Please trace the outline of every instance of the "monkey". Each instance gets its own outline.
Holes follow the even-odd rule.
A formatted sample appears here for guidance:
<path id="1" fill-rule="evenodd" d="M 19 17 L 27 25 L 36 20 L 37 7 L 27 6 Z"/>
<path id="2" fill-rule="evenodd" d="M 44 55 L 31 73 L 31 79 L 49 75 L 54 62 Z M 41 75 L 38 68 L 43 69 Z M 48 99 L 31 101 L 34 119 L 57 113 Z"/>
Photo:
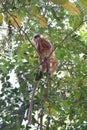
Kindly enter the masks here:
<path id="1" fill-rule="evenodd" d="M 47 89 L 46 93 L 44 97 L 44 102 L 45 102 L 48 96 L 48 89 L 49 83 L 50 77 L 49 79 L 50 75 L 52 75 L 54 73 L 57 68 L 59 64 L 59 62 L 54 60 L 54 53 L 52 44 L 45 39 L 42 35 L 38 34 L 34 36 L 34 45 L 38 55 L 38 61 L 40 65 L 40 70 L 39 74 L 36 78 L 37 81 L 34 87 L 31 100 L 29 108 L 28 120 L 28 124 L 26 125 L 31 124 L 32 118 L 32 113 L 33 101 L 36 89 L 39 83 L 41 78 L 42 78 L 44 72 L 45 73 L 49 74 L 48 77 Z"/>
<path id="2" fill-rule="evenodd" d="M 46 72 L 51 75 L 54 73 L 57 68 L 59 64 L 59 62 L 54 60 L 54 55 L 53 48 L 52 44 L 45 39 L 42 35 L 38 34 L 34 36 L 34 43 L 38 56 L 38 61 L 40 65 L 40 73 L 38 79 L 41 78 L 42 78 L 43 73 L 47 73 Z"/>

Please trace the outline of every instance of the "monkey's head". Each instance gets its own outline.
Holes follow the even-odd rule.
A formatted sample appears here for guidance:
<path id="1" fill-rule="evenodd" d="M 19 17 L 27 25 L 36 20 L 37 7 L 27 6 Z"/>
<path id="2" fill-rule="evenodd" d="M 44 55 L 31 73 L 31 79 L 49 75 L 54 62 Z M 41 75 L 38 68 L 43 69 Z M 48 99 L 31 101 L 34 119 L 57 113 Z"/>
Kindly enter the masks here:
<path id="1" fill-rule="evenodd" d="M 40 38 L 41 35 L 40 34 L 36 34 L 34 37 L 34 39 Z"/>
<path id="2" fill-rule="evenodd" d="M 41 34 L 38 34 L 34 36 L 34 42 L 36 42 L 36 44 L 39 40 L 40 39 L 43 37 Z"/>

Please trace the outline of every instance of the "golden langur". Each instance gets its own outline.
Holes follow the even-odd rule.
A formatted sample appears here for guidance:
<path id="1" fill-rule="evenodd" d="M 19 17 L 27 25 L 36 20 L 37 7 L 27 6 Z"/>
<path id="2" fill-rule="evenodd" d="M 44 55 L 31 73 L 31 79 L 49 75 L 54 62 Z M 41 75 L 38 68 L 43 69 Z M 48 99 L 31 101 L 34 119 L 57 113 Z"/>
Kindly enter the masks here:
<path id="1" fill-rule="evenodd" d="M 53 48 L 52 44 L 47 41 L 42 35 L 38 34 L 34 36 L 34 43 L 36 50 L 38 54 L 38 61 L 40 65 L 40 75 L 41 75 L 46 72 L 51 75 L 53 72 L 54 74 L 54 72 L 57 68 L 59 64 L 59 62 L 54 60 L 54 55 Z"/>

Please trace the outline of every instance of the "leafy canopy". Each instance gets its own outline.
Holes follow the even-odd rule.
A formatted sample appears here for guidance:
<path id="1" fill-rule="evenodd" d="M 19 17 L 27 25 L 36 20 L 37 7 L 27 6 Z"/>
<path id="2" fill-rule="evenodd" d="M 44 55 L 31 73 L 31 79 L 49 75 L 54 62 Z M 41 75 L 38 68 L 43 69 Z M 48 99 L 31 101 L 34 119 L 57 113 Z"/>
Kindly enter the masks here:
<path id="1" fill-rule="evenodd" d="M 46 93 L 47 81 L 47 77 L 46 73 L 41 80 L 36 91 L 34 99 L 33 110 L 32 117 L 33 115 L 32 124 L 25 129 L 32 130 L 41 129 L 41 123 L 40 121 L 43 116 L 43 130 L 75 130 L 86 130 L 87 128 L 87 75 L 87 14 L 87 10 L 86 6 L 87 4 L 86 0 L 79 0 L 74 2 L 70 2 L 69 0 L 24 0 L 1 0 L 0 3 L 0 107 L 0 126 L 1 130 L 24 130 L 26 126 L 27 121 L 28 117 L 29 104 L 31 97 L 33 88 L 36 82 L 35 77 L 39 70 L 38 58 L 35 49 L 33 45 L 33 36 L 38 33 L 42 34 L 47 39 L 53 44 L 55 53 L 55 59 L 60 61 L 60 65 L 57 70 L 52 76 L 51 82 L 51 86 L 49 88 L 49 95 L 48 99 L 42 103 L 45 92 Z"/>

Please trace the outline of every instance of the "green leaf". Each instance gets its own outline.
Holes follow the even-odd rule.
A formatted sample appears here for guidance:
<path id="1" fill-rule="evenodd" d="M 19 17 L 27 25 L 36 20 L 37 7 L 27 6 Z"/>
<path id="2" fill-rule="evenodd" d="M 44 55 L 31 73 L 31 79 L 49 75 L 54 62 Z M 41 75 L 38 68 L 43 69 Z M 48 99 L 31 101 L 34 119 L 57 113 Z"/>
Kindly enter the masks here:
<path id="1" fill-rule="evenodd" d="M 81 15 L 79 16 L 70 16 L 69 22 L 71 26 L 75 28 L 76 27 L 79 25 L 82 20 L 82 16 Z"/>
<path id="2" fill-rule="evenodd" d="M 51 106 L 50 106 L 48 102 L 45 102 L 44 107 L 46 115 L 47 114 L 51 116 L 55 116 L 56 118 L 58 116 L 58 112 Z"/>
<path id="3" fill-rule="evenodd" d="M 81 95 L 80 94 L 80 93 L 77 89 L 74 93 L 76 100 L 79 100 Z"/>
<path id="4" fill-rule="evenodd" d="M 35 16 L 40 13 L 40 8 L 37 6 L 32 6 L 30 13 L 32 16 Z"/>
<path id="5" fill-rule="evenodd" d="M 1 69 L 3 73 L 8 74 L 8 70 L 5 65 L 0 65 L 0 71 Z"/>
<path id="6" fill-rule="evenodd" d="M 78 0 L 81 6 L 87 11 L 87 1 L 85 0 Z"/>

